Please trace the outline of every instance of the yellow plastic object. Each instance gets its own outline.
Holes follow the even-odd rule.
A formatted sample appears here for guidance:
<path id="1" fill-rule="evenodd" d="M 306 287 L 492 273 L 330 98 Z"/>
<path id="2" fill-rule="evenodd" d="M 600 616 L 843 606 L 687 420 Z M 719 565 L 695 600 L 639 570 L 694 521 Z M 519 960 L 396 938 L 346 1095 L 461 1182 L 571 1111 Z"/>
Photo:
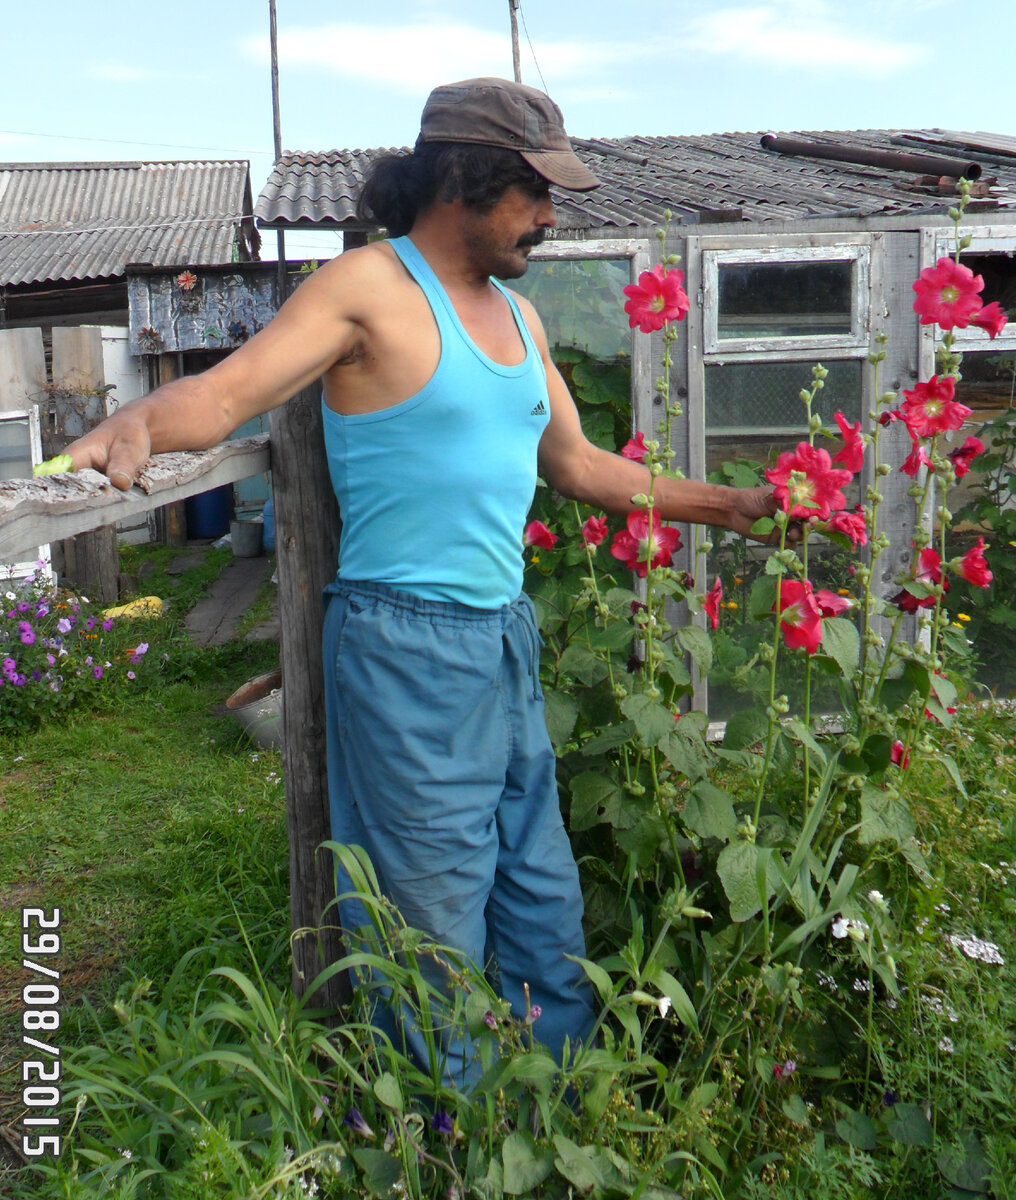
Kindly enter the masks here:
<path id="1" fill-rule="evenodd" d="M 103 618 L 140 618 L 161 616 L 163 612 L 163 603 L 161 599 L 155 596 L 142 597 L 123 605 L 103 610 L 102 614 Z"/>

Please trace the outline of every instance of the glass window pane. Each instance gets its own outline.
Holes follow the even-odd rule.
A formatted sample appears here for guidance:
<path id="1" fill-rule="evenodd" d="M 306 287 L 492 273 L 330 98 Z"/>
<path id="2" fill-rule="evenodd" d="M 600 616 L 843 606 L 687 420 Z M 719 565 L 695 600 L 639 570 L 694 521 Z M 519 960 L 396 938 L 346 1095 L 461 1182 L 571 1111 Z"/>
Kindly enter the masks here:
<path id="1" fill-rule="evenodd" d="M 995 301 L 1005 308 L 1011 317 L 1016 309 L 1016 257 L 1008 253 L 964 253 L 961 258 L 962 263 L 970 268 L 974 273 L 982 276 L 985 283 L 981 293 L 984 304 Z"/>
<path id="2" fill-rule="evenodd" d="M 28 418 L 10 418 L 0 420 L 0 480 L 31 478 L 32 474 L 32 458 L 30 428 Z"/>
<path id="3" fill-rule="evenodd" d="M 737 264 L 721 262 L 718 266 L 719 289 L 717 331 L 719 339 L 798 337 L 851 333 L 853 276 L 853 259 L 830 262 L 768 263 Z"/>
<path id="4" fill-rule="evenodd" d="M 631 358 L 632 334 L 624 308 L 623 288 L 631 281 L 629 260 L 594 259 L 577 261 L 532 261 L 525 276 L 512 282 L 512 287 L 532 302 L 546 329 L 552 357 L 576 400 L 586 436 L 596 444 L 611 450 L 619 449 L 630 435 L 631 407 Z"/>
<path id="5" fill-rule="evenodd" d="M 733 474 L 733 464 L 746 460 L 757 467 L 759 484 L 764 483 L 762 469 L 807 436 L 806 411 L 799 392 L 811 386 L 811 362 L 749 362 L 706 365 L 706 469 L 717 482 L 749 483 L 747 476 Z M 737 711 L 766 705 L 768 697 L 768 665 L 750 663 L 763 641 L 772 641 L 772 623 L 753 619 L 751 597 L 757 580 L 765 580 L 765 562 L 773 550 L 744 539 L 728 537 L 716 529 L 707 566 L 710 583 L 717 574 L 723 579 L 724 597 L 720 628 L 714 636 L 714 666 L 710 673 L 708 709 L 711 721 L 726 720 Z M 862 364 L 858 359 L 823 362 L 829 373 L 813 407 L 827 426 L 834 427 L 834 412 L 841 411 L 851 423 L 861 419 Z M 809 576 L 815 587 L 852 595 L 856 594 L 852 571 L 857 555 L 817 539 L 810 548 Z M 793 712 L 800 714 L 803 695 L 803 665 L 799 656 L 781 652 L 778 691 L 789 696 Z M 839 711 L 838 689 L 831 677 L 815 671 L 812 682 L 812 713 Z M 856 479 L 843 490 L 848 508 L 860 500 L 860 485 Z M 835 453 L 831 441 L 825 447 Z"/>
<path id="6" fill-rule="evenodd" d="M 807 436 L 806 411 L 800 396 L 801 389 L 811 387 L 811 364 L 806 362 L 745 362 L 705 365 L 706 472 L 714 471 L 724 459 L 740 457 L 765 460 L 771 447 L 790 450 L 800 438 Z M 813 407 L 826 424 L 833 427 L 835 411 L 841 411 L 852 423 L 860 419 L 862 368 L 860 360 L 835 360 L 823 363 L 829 373 Z"/>

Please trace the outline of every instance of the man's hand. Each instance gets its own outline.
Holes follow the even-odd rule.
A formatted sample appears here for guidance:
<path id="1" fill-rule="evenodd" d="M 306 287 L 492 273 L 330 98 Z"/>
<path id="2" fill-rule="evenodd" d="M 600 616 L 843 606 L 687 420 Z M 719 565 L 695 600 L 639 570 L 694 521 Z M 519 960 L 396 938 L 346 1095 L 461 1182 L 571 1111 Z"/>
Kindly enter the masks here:
<path id="1" fill-rule="evenodd" d="M 763 486 L 752 488 L 732 488 L 729 528 L 745 536 L 757 536 L 751 534 L 751 527 L 762 517 L 773 517 L 779 509 L 772 487 Z M 756 539 L 766 542 L 771 541 L 771 535 Z"/>
<path id="2" fill-rule="evenodd" d="M 67 446 L 66 453 L 72 457 L 75 471 L 90 467 L 105 473 L 114 486 L 125 491 L 131 487 L 141 468 L 151 455 L 151 440 L 147 424 L 140 411 L 132 414 L 128 406 L 110 417 L 90 432 Z"/>

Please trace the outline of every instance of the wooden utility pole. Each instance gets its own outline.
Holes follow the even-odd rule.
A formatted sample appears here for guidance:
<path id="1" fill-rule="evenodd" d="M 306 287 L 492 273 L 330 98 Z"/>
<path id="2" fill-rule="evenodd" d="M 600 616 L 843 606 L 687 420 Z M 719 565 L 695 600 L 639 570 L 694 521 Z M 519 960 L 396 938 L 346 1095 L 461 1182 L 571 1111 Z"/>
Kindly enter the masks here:
<path id="1" fill-rule="evenodd" d="M 509 9 L 511 29 L 513 64 L 515 82 L 522 83 L 521 72 L 517 13 L 519 5 L 519 0 L 509 0 Z"/>
<path id="2" fill-rule="evenodd" d="M 277 23 L 276 0 L 269 0 L 272 103 L 273 111 L 274 158 L 277 165 L 282 155 L 281 118 L 280 114 Z M 278 285 L 278 304 L 280 308 L 286 299 L 287 279 L 286 256 L 284 231 L 280 227 L 277 231 Z"/>

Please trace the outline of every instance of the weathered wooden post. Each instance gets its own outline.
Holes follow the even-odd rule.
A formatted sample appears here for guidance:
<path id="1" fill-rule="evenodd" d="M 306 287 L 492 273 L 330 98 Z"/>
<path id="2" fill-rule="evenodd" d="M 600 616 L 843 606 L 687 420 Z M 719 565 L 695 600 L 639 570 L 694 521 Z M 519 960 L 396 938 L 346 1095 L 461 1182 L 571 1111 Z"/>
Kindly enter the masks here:
<path id="1" fill-rule="evenodd" d="M 334 906 L 322 917 L 335 894 L 333 856 L 317 848 L 331 836 L 325 751 L 324 689 L 321 650 L 322 615 L 321 590 L 335 575 L 339 535 L 338 510 L 327 469 L 320 409 L 321 385 L 315 383 L 272 412 L 270 428 L 272 478 L 275 501 L 284 706 L 283 764 L 289 822 L 291 921 L 293 932 L 294 990 L 301 995 L 316 975 L 344 953 Z M 349 986 L 345 976 L 334 976 L 314 997 L 315 1007 L 337 1007 L 349 999 Z"/>

